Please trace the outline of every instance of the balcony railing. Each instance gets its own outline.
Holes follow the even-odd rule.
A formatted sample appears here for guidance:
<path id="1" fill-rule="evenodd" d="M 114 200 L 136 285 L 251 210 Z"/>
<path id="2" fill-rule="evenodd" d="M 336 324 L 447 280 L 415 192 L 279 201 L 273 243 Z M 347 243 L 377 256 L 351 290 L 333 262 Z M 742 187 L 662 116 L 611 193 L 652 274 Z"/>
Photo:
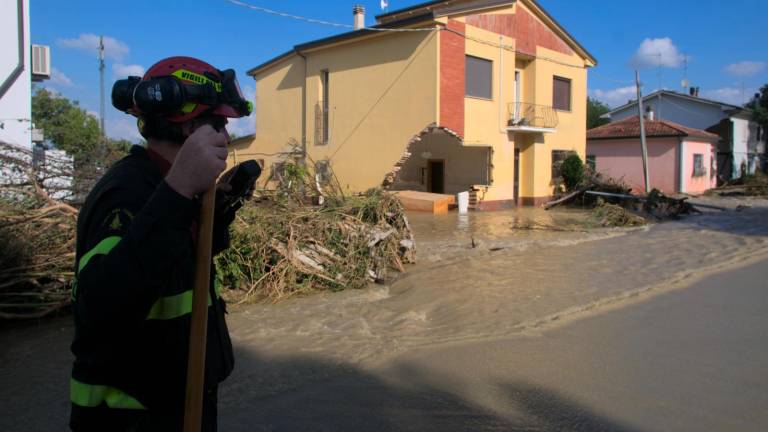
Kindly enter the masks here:
<path id="1" fill-rule="evenodd" d="M 508 105 L 509 118 L 507 130 L 515 132 L 554 132 L 558 124 L 558 116 L 556 110 L 549 106 L 520 102 L 513 102 Z"/>

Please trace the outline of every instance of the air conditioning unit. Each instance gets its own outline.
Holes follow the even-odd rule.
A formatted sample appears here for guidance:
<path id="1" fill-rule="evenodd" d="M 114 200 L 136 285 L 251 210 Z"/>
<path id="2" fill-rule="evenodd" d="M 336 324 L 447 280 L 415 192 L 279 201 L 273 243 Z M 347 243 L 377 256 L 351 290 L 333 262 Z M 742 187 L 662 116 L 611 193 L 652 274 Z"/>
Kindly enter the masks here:
<path id="1" fill-rule="evenodd" d="M 50 79 L 51 74 L 50 55 L 50 49 L 48 46 L 40 45 L 32 45 L 32 80 L 35 82 L 40 82 L 47 79 Z"/>

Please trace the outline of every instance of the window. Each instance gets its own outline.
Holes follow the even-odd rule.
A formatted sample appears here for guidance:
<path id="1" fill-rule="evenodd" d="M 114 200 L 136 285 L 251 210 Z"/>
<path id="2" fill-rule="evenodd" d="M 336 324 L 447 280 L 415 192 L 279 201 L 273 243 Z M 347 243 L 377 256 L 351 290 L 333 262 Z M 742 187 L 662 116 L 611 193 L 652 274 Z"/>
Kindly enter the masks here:
<path id="1" fill-rule="evenodd" d="M 586 163 L 590 168 L 593 172 L 596 172 L 596 155 L 587 155 L 586 158 Z"/>
<path id="2" fill-rule="evenodd" d="M 321 101 L 317 106 L 319 111 L 316 116 L 316 145 L 324 145 L 329 143 L 329 109 L 330 105 L 329 100 L 329 71 L 326 69 L 320 71 L 320 85 Z"/>
<path id="3" fill-rule="evenodd" d="M 571 110 L 571 80 L 566 78 L 555 76 L 553 80 L 553 107 L 558 110 L 569 111 Z"/>
<path id="4" fill-rule="evenodd" d="M 487 99 L 492 99 L 492 61 L 471 56 L 466 56 L 466 71 L 465 96 L 472 97 Z"/>
<path id="5" fill-rule="evenodd" d="M 703 154 L 693 154 L 694 165 L 694 169 L 693 176 L 698 177 L 705 176 L 707 173 L 706 169 L 703 164 Z"/>
<path id="6" fill-rule="evenodd" d="M 572 151 L 562 150 L 552 150 L 552 178 L 553 180 L 561 178 L 562 175 L 561 172 L 563 162 L 566 158 L 572 154 L 576 153 Z"/>

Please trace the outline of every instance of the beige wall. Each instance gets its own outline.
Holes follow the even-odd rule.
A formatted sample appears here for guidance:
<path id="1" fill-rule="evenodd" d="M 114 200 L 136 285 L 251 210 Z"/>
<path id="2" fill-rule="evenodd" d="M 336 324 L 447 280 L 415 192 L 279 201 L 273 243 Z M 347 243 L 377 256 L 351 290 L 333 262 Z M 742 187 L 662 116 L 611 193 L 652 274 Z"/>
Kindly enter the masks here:
<path id="1" fill-rule="evenodd" d="M 437 35 L 433 32 L 419 32 L 375 37 L 312 52 L 306 52 L 306 76 L 304 59 L 298 55 L 257 75 L 257 134 L 248 152 L 274 153 L 286 150 L 288 141 L 305 142 L 308 155 L 314 161 L 330 159 L 332 168 L 344 187 L 360 192 L 381 185 L 386 173 L 390 172 L 405 151 L 410 140 L 427 126 L 437 121 Z M 327 144 L 315 142 L 316 106 L 322 100 L 320 76 L 323 69 L 329 70 L 329 140 Z M 302 105 L 303 86 L 306 86 L 306 99 Z"/>

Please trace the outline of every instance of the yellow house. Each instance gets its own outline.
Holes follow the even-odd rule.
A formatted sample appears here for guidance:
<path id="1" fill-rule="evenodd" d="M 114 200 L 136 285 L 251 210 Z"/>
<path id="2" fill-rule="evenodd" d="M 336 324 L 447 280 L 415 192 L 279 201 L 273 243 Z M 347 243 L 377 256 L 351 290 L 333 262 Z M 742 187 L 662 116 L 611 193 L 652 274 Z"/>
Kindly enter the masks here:
<path id="1" fill-rule="evenodd" d="M 436 0 L 378 16 L 374 28 L 362 28 L 362 7 L 354 7 L 356 30 L 301 45 L 248 71 L 256 82 L 256 133 L 250 141 L 239 143 L 231 157 L 263 159 L 266 174 L 279 169 L 278 161 L 288 156 L 300 161 L 306 157 L 332 171 L 344 186 L 355 192 L 381 186 L 393 190 L 416 190 L 450 194 L 469 190 L 476 209 L 506 208 L 515 205 L 536 205 L 552 197 L 554 164 L 571 151 L 585 157 L 587 69 L 597 61 L 533 0 Z"/>

